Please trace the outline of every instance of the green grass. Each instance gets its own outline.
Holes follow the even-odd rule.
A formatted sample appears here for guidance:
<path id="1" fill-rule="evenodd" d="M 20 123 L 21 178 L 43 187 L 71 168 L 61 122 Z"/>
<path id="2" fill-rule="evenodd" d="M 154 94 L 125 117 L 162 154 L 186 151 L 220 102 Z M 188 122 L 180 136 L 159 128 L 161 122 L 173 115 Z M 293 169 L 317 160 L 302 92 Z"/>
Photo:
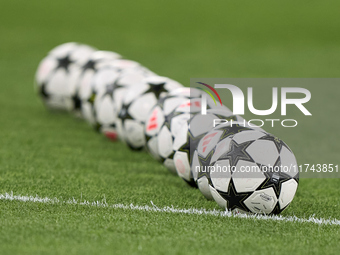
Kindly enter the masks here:
<path id="1" fill-rule="evenodd" d="M 84 42 L 102 49 L 116 51 L 129 58 L 139 61 L 156 73 L 171 77 L 188 86 L 191 77 L 338 77 L 340 68 L 340 43 L 338 10 L 340 5 L 337 1 L 310 1 L 303 3 L 295 1 L 164 1 L 72 1 L 2 0 L 0 13 L 0 194 L 11 191 L 15 194 L 84 199 L 91 201 L 105 199 L 110 204 L 116 203 L 146 205 L 152 201 L 159 207 L 173 205 L 179 208 L 219 209 L 216 204 L 205 200 L 198 190 L 191 189 L 144 153 L 131 152 L 120 143 L 111 143 L 91 130 L 87 124 L 65 114 L 47 112 L 33 91 L 33 76 L 40 59 L 52 48 L 61 43 L 72 41 Z M 132 211 L 71 205 L 27 203 L 12 201 L 0 201 L 0 254 L 15 254 L 204 254 L 284 254 L 288 253 L 309 254 L 338 254 L 340 247 L 339 226 L 317 226 L 319 225 L 204 216 Z M 320 126 L 316 121 L 337 117 L 339 108 L 338 99 L 339 89 L 331 93 L 321 86 L 312 88 L 313 101 L 310 105 L 314 117 L 304 120 L 304 130 L 297 128 L 295 132 L 278 129 L 274 132 L 291 146 L 300 163 L 338 163 L 338 119 Z M 313 216 L 340 219 L 339 179 L 302 179 L 296 196 L 290 207 L 283 212 L 284 216 L 295 215 L 302 218 Z"/>

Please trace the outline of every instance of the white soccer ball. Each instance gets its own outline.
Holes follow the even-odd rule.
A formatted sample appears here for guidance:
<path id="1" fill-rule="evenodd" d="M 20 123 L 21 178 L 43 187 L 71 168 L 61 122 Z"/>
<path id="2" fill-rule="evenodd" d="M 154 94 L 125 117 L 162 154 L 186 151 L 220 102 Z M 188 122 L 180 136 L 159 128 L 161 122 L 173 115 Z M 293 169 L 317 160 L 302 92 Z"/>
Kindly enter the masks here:
<path id="1" fill-rule="evenodd" d="M 199 98 L 202 93 L 200 90 L 192 88 L 186 87 L 182 87 L 172 91 L 166 96 L 160 99 L 150 112 L 147 118 L 145 125 L 145 131 L 146 147 L 150 154 L 156 159 L 163 163 L 172 170 L 175 171 L 173 164 L 169 164 L 173 160 L 168 158 L 168 154 L 161 150 L 161 155 L 160 152 L 159 147 L 165 147 L 161 145 L 158 139 L 158 135 L 160 131 L 164 132 L 164 129 L 162 130 L 164 124 L 172 115 L 177 107 L 189 99 L 194 98 Z"/>
<path id="2" fill-rule="evenodd" d="M 299 173 L 295 156 L 289 147 L 280 139 L 270 134 L 257 130 L 249 130 L 240 132 L 221 140 L 216 147 L 212 160 L 208 177 L 209 186 L 211 194 L 216 202 L 222 207 L 231 211 L 264 214 L 277 214 L 281 212 L 290 204 L 294 197 L 298 186 Z M 220 130 L 216 129 L 216 131 L 224 131 L 223 126 Z"/>
<path id="3" fill-rule="evenodd" d="M 85 64 L 89 57 L 95 50 L 95 49 L 89 46 L 72 42 L 70 43 L 66 43 L 58 46 L 49 52 L 47 56 L 40 63 L 35 76 L 35 82 L 36 88 L 45 105 L 50 109 L 67 110 L 73 109 L 76 103 L 74 98 L 72 96 L 74 89 L 74 80 L 72 76 L 73 73 L 78 71 L 80 67 Z"/>
<path id="4" fill-rule="evenodd" d="M 123 103 L 117 119 L 117 129 L 119 138 L 126 142 L 131 149 L 138 150 L 142 149 L 145 145 L 144 128 L 145 122 L 150 111 L 157 103 L 159 99 L 167 95 L 170 91 L 183 86 L 175 81 L 165 77 L 157 76 L 151 76 L 146 78 L 141 82 L 138 85 L 130 87 L 123 99 Z"/>
<path id="5" fill-rule="evenodd" d="M 92 79 L 95 74 L 102 66 L 111 61 L 122 58 L 121 56 L 115 52 L 105 51 L 94 51 L 90 56 L 88 60 L 76 70 L 69 75 L 71 75 L 70 80 L 71 80 L 70 85 L 70 92 L 71 90 L 70 96 L 74 103 L 72 110 L 77 114 L 81 114 L 81 104 L 82 102 L 80 94 L 86 93 L 91 86 Z"/>
<path id="6" fill-rule="evenodd" d="M 214 128 L 214 124 L 219 124 L 223 119 L 223 122 L 230 121 L 238 122 L 244 120 L 239 116 L 235 116 L 227 107 L 223 106 L 216 107 L 216 105 L 211 105 L 207 111 L 207 115 L 203 115 L 199 112 L 195 113 L 181 126 L 180 131 L 183 137 L 181 140 L 181 143 L 175 144 L 175 142 L 173 147 L 174 151 L 174 155 L 173 157 L 176 171 L 179 177 L 189 183 L 194 184 L 195 182 L 191 169 L 194 152 L 197 148 L 199 143 L 204 135 L 206 134 Z M 195 110 L 191 107 L 191 113 Z"/>

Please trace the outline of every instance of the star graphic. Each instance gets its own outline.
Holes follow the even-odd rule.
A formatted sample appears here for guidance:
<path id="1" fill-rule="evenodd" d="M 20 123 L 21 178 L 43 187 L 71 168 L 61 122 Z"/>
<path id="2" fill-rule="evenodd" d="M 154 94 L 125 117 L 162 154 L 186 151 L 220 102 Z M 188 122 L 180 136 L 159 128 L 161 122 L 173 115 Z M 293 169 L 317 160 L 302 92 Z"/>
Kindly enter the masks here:
<path id="1" fill-rule="evenodd" d="M 40 89 L 39 94 L 40 92 L 40 94 L 44 99 L 48 99 L 50 97 L 48 93 L 46 91 L 46 83 L 42 83 Z"/>
<path id="2" fill-rule="evenodd" d="M 149 84 L 149 86 L 150 86 L 148 90 L 144 93 L 146 94 L 147 93 L 154 93 L 154 94 L 158 100 L 163 92 L 167 93 L 168 92 L 165 88 L 165 84 L 167 83 L 163 82 L 165 83 Z"/>
<path id="3" fill-rule="evenodd" d="M 65 69 L 66 72 L 69 72 L 69 66 L 72 62 L 73 64 L 73 62 L 68 55 L 67 56 L 63 58 L 59 58 L 57 59 L 58 63 L 57 68 L 58 69 L 62 68 Z"/>
<path id="4" fill-rule="evenodd" d="M 278 198 L 280 195 L 282 184 L 282 183 L 292 178 L 287 174 L 281 171 L 281 166 L 282 166 L 280 157 L 279 156 L 273 167 L 261 165 L 262 164 L 258 164 L 259 168 L 261 169 L 264 174 L 266 178 L 263 183 L 262 183 L 257 190 L 259 190 L 268 188 L 272 187 L 275 192 Z"/>
<path id="5" fill-rule="evenodd" d="M 95 71 L 96 69 L 95 64 L 96 66 L 96 62 L 92 60 L 89 60 L 85 65 L 84 64 L 82 68 L 84 72 L 85 71 L 90 69 Z"/>
<path id="6" fill-rule="evenodd" d="M 218 128 L 219 130 L 223 130 L 223 132 L 218 142 L 219 142 L 226 138 L 241 132 L 243 131 L 252 130 L 251 128 L 240 126 L 242 125 L 237 124 L 233 124 L 232 126 Z"/>
<path id="7" fill-rule="evenodd" d="M 265 140 L 272 141 L 275 145 L 279 153 L 281 152 L 282 148 L 282 147 L 286 147 L 289 151 L 291 151 L 285 143 L 277 137 L 274 136 L 270 134 L 268 134 L 265 136 L 258 139 L 261 140 Z"/>
<path id="8" fill-rule="evenodd" d="M 134 118 L 130 115 L 128 110 L 131 104 L 131 103 L 129 104 L 123 104 L 118 116 L 121 120 L 123 125 L 124 125 L 125 120 L 129 119 L 133 119 Z"/>
<path id="9" fill-rule="evenodd" d="M 73 105 L 75 110 L 80 110 L 81 108 L 81 100 L 77 94 L 76 94 L 72 96 Z"/>
<path id="10" fill-rule="evenodd" d="M 232 179 L 231 178 L 228 188 L 228 192 L 223 192 L 219 190 L 216 191 L 227 201 L 227 209 L 230 210 L 239 209 L 245 211 L 249 211 L 249 209 L 245 206 L 244 201 L 254 192 L 245 192 L 239 193 L 237 192 L 234 184 Z"/>
<path id="11" fill-rule="evenodd" d="M 253 160 L 246 150 L 254 141 L 250 141 L 239 144 L 234 140 L 231 140 L 230 147 L 229 151 L 222 155 L 220 158 L 221 159 L 229 160 L 230 165 L 231 167 L 236 166 L 239 160 L 250 161 L 248 162 L 253 162 Z"/>
<path id="12" fill-rule="evenodd" d="M 103 97 L 108 96 L 112 98 L 113 99 L 114 84 L 109 84 L 107 85 L 106 86 L 106 90 L 103 96 Z"/>
<path id="13" fill-rule="evenodd" d="M 210 172 L 208 167 L 210 166 L 211 160 L 212 157 L 215 151 L 214 149 L 209 152 L 209 154 L 205 157 L 203 157 L 199 155 L 198 158 L 200 166 L 200 170 L 197 175 L 197 179 L 199 179 L 205 176 L 207 179 L 210 185 L 212 185 L 210 177 Z"/>
<path id="14" fill-rule="evenodd" d="M 190 129 L 189 129 L 187 133 L 188 138 L 186 143 L 179 148 L 179 151 L 182 151 L 187 153 L 188 156 L 189 154 L 189 163 L 191 164 L 193 156 L 195 149 L 196 148 L 197 148 L 200 141 L 205 135 L 206 133 L 200 135 L 196 137 L 194 136 L 193 135 Z"/>

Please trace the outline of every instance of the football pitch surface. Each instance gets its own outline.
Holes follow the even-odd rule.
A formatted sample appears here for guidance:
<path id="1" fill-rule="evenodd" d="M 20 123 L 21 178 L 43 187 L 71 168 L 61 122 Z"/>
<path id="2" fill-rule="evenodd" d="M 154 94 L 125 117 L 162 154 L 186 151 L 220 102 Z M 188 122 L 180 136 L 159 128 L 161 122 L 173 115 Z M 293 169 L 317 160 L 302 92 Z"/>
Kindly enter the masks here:
<path id="1" fill-rule="evenodd" d="M 340 246 L 340 179 L 301 179 L 297 193 L 292 203 L 280 218 L 241 218 L 223 214 L 215 202 L 208 202 L 197 189 L 190 188 L 179 178 L 171 174 L 145 152 L 132 152 L 120 142 L 112 143 L 96 133 L 83 121 L 66 114 L 46 111 L 33 90 L 33 77 L 38 64 L 48 51 L 59 44 L 70 41 L 83 42 L 105 50 L 116 51 L 128 58 L 138 61 L 156 73 L 175 79 L 187 86 L 191 77 L 339 77 L 340 63 L 340 43 L 338 10 L 340 5 L 337 1 L 299 3 L 295 1 L 276 2 L 264 1 L 124 1 L 49 1 L 45 4 L 40 1 L 14 1 L 2 0 L 0 14 L 0 254 L 255 254 L 339 254 Z M 299 163 L 338 163 L 339 139 L 338 90 L 323 97 L 324 88 L 320 84 L 309 106 L 317 116 L 324 116 L 323 124 L 318 123 L 319 119 L 310 119 L 310 124 L 318 127 L 294 132 L 279 128 L 275 134 L 284 140 L 293 150 Z M 322 125 L 327 125 L 327 132 L 323 132 Z"/>

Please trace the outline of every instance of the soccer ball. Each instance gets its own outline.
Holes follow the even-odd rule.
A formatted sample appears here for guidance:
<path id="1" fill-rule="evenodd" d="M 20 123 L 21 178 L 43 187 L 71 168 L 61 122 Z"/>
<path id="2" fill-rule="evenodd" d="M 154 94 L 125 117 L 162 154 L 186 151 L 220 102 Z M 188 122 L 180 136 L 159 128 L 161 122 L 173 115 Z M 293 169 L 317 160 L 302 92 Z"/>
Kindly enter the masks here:
<path id="1" fill-rule="evenodd" d="M 159 153 L 159 148 L 162 144 L 159 144 L 158 135 L 162 128 L 166 120 L 170 117 L 173 112 L 177 107 L 191 98 L 199 98 L 201 95 L 201 91 L 197 89 L 185 87 L 181 87 L 172 91 L 166 96 L 160 99 L 150 112 L 147 118 L 145 125 L 145 132 L 146 148 L 154 158 L 165 164 L 167 166 L 174 170 L 173 164 L 169 164 L 169 161 L 173 160 L 166 157 L 168 156 L 163 154 L 161 156 Z"/>
<path id="2" fill-rule="evenodd" d="M 74 103 L 72 110 L 77 114 L 77 115 L 81 113 L 81 103 L 80 94 L 84 93 L 90 86 L 92 79 L 94 75 L 100 67 L 113 60 L 120 59 L 121 57 L 120 55 L 114 52 L 106 51 L 94 51 L 90 56 L 88 60 L 81 66 L 71 73 L 70 82 L 70 89 L 71 91 L 70 96 Z"/>
<path id="3" fill-rule="evenodd" d="M 78 70 L 81 66 L 85 64 L 89 57 L 95 50 L 95 49 L 89 46 L 72 42 L 70 43 L 66 43 L 58 46 L 48 53 L 48 56 L 41 61 L 35 76 L 35 85 L 37 90 L 45 105 L 50 109 L 69 110 L 74 108 L 75 102 L 71 95 L 74 87 L 73 83 L 72 74 Z"/>
<path id="4" fill-rule="evenodd" d="M 193 153 L 192 163 L 191 168 L 191 172 L 196 183 L 198 187 L 204 196 L 209 200 L 213 200 L 213 198 L 210 191 L 209 184 L 210 177 L 209 166 L 217 160 L 220 155 L 219 153 L 223 152 L 222 148 L 228 137 L 240 132 L 244 132 L 253 130 L 264 131 L 263 129 L 254 126 L 252 127 L 249 126 L 246 121 L 238 116 L 231 115 L 228 123 L 224 124 L 220 124 L 215 128 L 210 127 L 210 131 L 204 134 L 203 135 L 198 144 L 193 145 L 192 144 L 190 148 Z M 200 126 L 205 122 L 201 120 L 197 123 L 193 123 L 192 127 Z M 211 123 L 216 117 L 213 117 L 215 114 L 207 114 L 214 118 L 206 119 L 208 123 Z M 228 119 L 227 118 L 220 115 L 221 119 Z M 233 123 L 231 120 L 235 121 L 235 116 L 237 121 Z M 204 169 L 204 171 L 200 171 L 200 169 Z"/>
<path id="5" fill-rule="evenodd" d="M 280 139 L 270 134 L 257 130 L 241 132 L 226 138 L 220 148 L 216 148 L 217 157 L 215 163 L 211 163 L 209 186 L 211 194 L 216 202 L 222 207 L 230 211 L 265 214 L 278 214 L 284 210 L 290 204 L 294 197 L 298 186 L 299 173 L 296 160 L 294 155 L 290 148 Z"/>
<path id="6" fill-rule="evenodd" d="M 146 78 L 141 82 L 138 85 L 130 87 L 123 99 L 123 103 L 117 119 L 117 129 L 119 138 L 127 144 L 132 150 L 140 150 L 145 146 L 144 127 L 147 116 L 151 109 L 156 105 L 158 100 L 167 95 L 170 91 L 183 86 L 175 81 L 165 77 L 157 76 L 151 76 Z"/>
<path id="7" fill-rule="evenodd" d="M 116 81 L 124 71 L 131 69 L 136 70 L 134 69 L 143 68 L 140 64 L 134 61 L 122 59 L 116 59 L 118 60 L 106 61 L 98 66 L 96 71 L 93 75 L 90 81 L 85 83 L 80 87 L 79 94 L 81 101 L 81 109 L 83 117 L 98 131 L 102 131 L 103 125 L 109 126 L 114 123 L 113 118 L 116 119 L 115 107 L 111 105 L 114 103 L 110 101 L 110 105 L 107 109 L 106 106 L 102 107 L 102 101 L 104 101 L 104 105 L 107 105 L 108 101 L 111 100 L 108 91 L 114 91 Z M 106 116 L 110 115 L 110 118 Z M 115 116 L 111 116 L 112 114 Z"/>
<path id="8" fill-rule="evenodd" d="M 206 115 L 202 115 L 201 113 L 197 113 L 191 116 L 184 125 L 181 126 L 180 133 L 183 134 L 181 142 L 173 146 L 174 151 L 174 155 L 173 157 L 176 170 L 178 176 L 193 186 L 196 186 L 191 169 L 193 156 L 196 149 L 203 136 L 213 129 L 215 124 L 228 121 L 232 121 L 237 122 L 244 120 L 239 116 L 234 115 L 226 106 L 218 107 L 214 106 L 208 109 Z M 193 110 L 191 108 L 191 113 Z"/>

